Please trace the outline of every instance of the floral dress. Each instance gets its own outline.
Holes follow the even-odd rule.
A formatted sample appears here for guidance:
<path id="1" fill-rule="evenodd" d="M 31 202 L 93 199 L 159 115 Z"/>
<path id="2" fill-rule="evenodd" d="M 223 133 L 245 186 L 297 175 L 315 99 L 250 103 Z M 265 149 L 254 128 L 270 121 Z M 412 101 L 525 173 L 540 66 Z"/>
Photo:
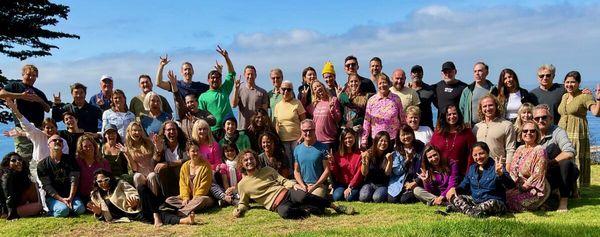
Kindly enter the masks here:
<path id="1" fill-rule="evenodd" d="M 507 191 L 506 196 L 508 209 L 512 211 L 519 212 L 527 210 L 535 210 L 543 203 L 549 194 L 550 188 L 545 178 L 547 163 L 547 159 L 545 151 L 540 145 L 532 148 L 526 148 L 525 145 L 521 145 L 515 152 L 509 168 L 509 174 L 515 183 L 516 187 Z"/>

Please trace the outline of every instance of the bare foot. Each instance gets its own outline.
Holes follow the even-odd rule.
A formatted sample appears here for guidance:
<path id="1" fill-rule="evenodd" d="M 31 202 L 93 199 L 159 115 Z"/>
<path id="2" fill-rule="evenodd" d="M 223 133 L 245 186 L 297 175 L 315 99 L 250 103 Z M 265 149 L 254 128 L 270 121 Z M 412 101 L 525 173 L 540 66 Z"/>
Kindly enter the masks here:
<path id="1" fill-rule="evenodd" d="M 568 198 L 561 198 L 559 204 L 559 208 L 558 206 L 557 212 L 567 212 L 568 210 Z"/>
<path id="2" fill-rule="evenodd" d="M 193 212 L 191 212 L 187 217 L 180 219 L 180 224 L 183 224 L 192 225 L 196 224 L 195 219 L 195 213 Z"/>
<path id="3" fill-rule="evenodd" d="M 154 227 L 158 228 L 159 227 L 163 225 L 161 218 L 160 220 L 160 215 L 157 213 L 153 213 L 154 221 Z"/>

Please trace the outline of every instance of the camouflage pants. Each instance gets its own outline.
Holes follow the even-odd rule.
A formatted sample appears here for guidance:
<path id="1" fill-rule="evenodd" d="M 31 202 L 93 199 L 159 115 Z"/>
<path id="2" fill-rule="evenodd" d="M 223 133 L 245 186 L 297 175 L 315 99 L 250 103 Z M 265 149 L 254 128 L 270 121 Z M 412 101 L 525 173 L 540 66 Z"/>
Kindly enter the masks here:
<path id="1" fill-rule="evenodd" d="M 473 197 L 466 195 L 458 195 L 451 200 L 449 208 L 454 211 L 460 212 L 473 217 L 485 217 L 493 215 L 500 215 L 506 212 L 506 207 L 504 202 L 497 200 L 493 199 L 480 203 L 475 203 Z"/>
<path id="2" fill-rule="evenodd" d="M 21 136 L 14 137 L 15 152 L 21 156 L 25 161 L 29 161 L 32 159 L 33 147 L 33 143 L 26 137 L 22 136 Z"/>

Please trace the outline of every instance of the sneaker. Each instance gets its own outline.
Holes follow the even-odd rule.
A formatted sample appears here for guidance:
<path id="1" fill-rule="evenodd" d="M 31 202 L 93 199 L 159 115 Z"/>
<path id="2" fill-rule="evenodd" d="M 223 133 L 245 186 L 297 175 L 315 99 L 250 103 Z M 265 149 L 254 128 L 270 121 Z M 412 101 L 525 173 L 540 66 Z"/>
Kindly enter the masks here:
<path id="1" fill-rule="evenodd" d="M 455 212 L 459 212 L 459 211 L 454 205 L 450 204 L 446 206 L 446 211 L 444 212 L 448 213 Z"/>
<path id="2" fill-rule="evenodd" d="M 356 213 L 354 208 L 350 206 L 346 206 L 341 205 L 337 206 L 336 207 L 334 210 L 339 214 L 354 215 Z"/>

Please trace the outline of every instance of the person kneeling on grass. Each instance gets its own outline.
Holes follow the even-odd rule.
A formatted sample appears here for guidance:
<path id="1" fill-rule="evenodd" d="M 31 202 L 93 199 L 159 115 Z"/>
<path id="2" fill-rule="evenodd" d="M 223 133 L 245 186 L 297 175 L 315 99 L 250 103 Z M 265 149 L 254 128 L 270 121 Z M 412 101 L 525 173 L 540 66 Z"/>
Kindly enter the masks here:
<path id="1" fill-rule="evenodd" d="M 458 187 L 452 188 L 447 192 L 446 196 L 449 201 L 447 211 L 457 211 L 473 217 L 486 217 L 492 215 L 501 215 L 506 212 L 506 207 L 505 203 L 506 199 L 505 194 L 506 190 L 511 188 L 515 185 L 501 160 L 489 157 L 489 148 L 487 144 L 483 142 L 476 142 L 472 148 L 472 155 L 474 162 L 469 168 L 465 177 Z M 471 195 L 463 195 L 470 192 Z"/>
<path id="2" fill-rule="evenodd" d="M 108 222 L 133 220 L 150 223 L 153 222 L 156 227 L 160 226 L 164 223 L 169 224 L 195 224 L 195 216 L 193 212 L 182 219 L 176 215 L 157 210 L 160 204 L 159 198 L 151 192 L 149 188 L 145 185 L 140 186 L 138 190 L 125 181 L 115 178 L 110 172 L 103 169 L 99 169 L 94 172 L 93 179 L 93 190 L 90 196 L 91 200 L 87 205 L 87 209 L 94 214 L 97 219 Z"/>
<path id="3" fill-rule="evenodd" d="M 245 175 L 238 184 L 238 192 L 240 196 L 240 200 L 237 207 L 233 212 L 233 216 L 237 218 L 242 216 L 249 208 L 249 202 L 251 198 L 260 205 L 271 211 L 277 212 L 283 219 L 299 219 L 308 217 L 311 214 L 322 214 L 327 207 L 334 209 L 338 213 L 351 215 L 355 213 L 353 208 L 333 204 L 328 200 L 303 191 L 302 187 L 294 182 L 285 178 L 277 173 L 277 171 L 270 167 L 265 167 L 259 168 L 257 161 L 257 156 L 252 150 L 246 150 L 239 154 L 238 162 L 238 166 Z"/>

